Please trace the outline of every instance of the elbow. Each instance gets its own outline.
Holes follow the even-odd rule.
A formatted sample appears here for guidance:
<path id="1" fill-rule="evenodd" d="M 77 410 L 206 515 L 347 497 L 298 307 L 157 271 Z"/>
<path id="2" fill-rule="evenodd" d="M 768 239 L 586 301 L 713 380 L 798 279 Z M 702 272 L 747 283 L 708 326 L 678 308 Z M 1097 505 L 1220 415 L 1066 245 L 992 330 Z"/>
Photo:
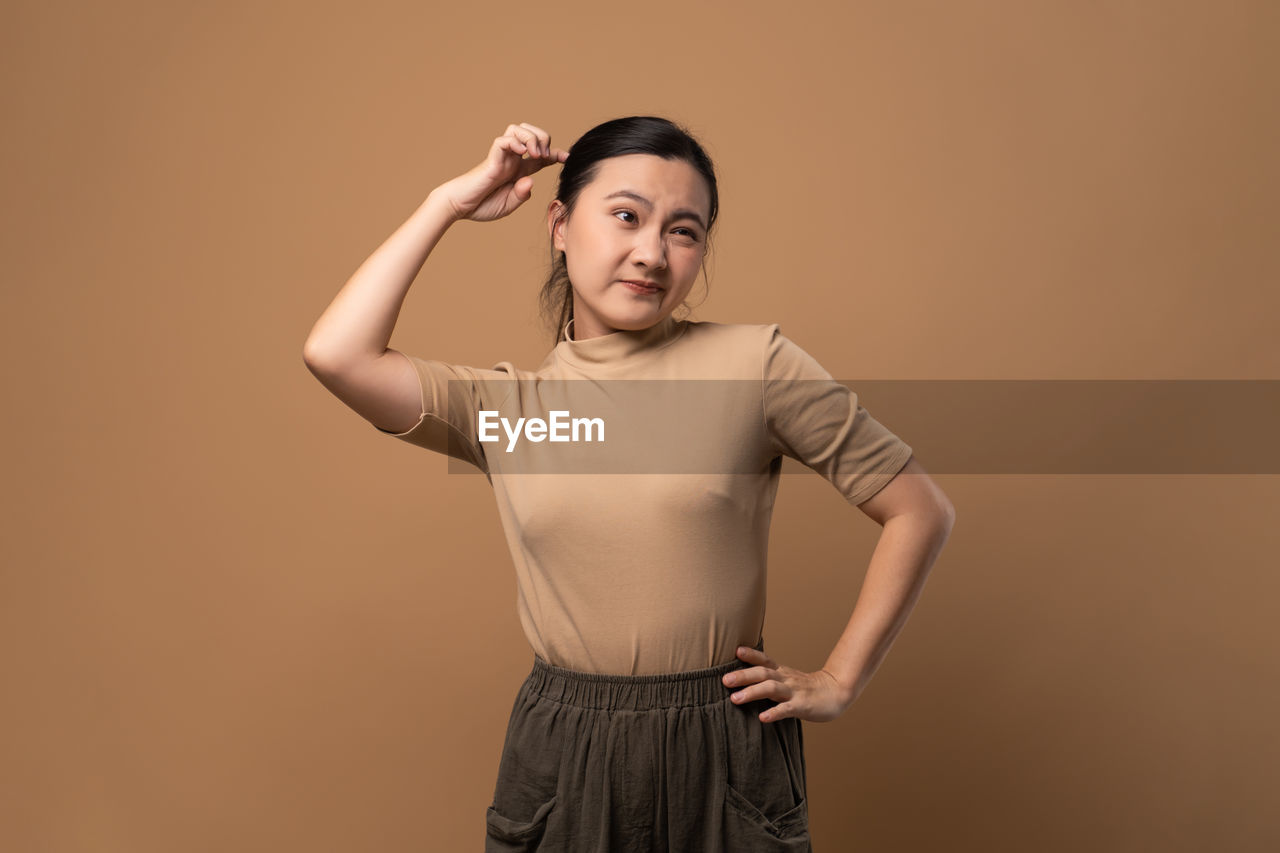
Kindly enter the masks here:
<path id="1" fill-rule="evenodd" d="M 326 373 L 332 373 L 337 362 L 332 353 L 321 346 L 310 336 L 303 344 L 303 360 L 305 365 L 314 375 L 319 376 Z"/>
<path id="2" fill-rule="evenodd" d="M 955 523 L 956 517 L 956 511 L 953 505 L 945 497 L 939 511 L 939 524 L 945 538 L 949 537 Z"/>
<path id="3" fill-rule="evenodd" d="M 903 516 L 910 518 L 923 534 L 937 541 L 940 546 L 947 541 L 954 527 L 956 516 L 954 505 L 938 491 L 910 511 L 903 513 Z"/>
<path id="4" fill-rule="evenodd" d="M 903 525 L 909 524 L 921 534 L 945 542 L 950 535 L 955 523 L 956 515 L 954 508 L 946 499 L 922 501 L 910 508 L 886 518 L 882 523 L 883 525 L 900 520 Z"/>
<path id="5" fill-rule="evenodd" d="M 943 533 L 944 537 L 949 535 L 954 526 L 956 518 L 956 509 L 945 493 L 934 483 L 931 492 L 931 509 L 935 524 Z"/>
<path id="6" fill-rule="evenodd" d="M 313 338 L 309 336 L 304 342 L 302 352 L 304 364 L 309 368 L 314 369 L 320 362 L 322 355 L 318 348 L 316 343 Z"/>
<path id="7" fill-rule="evenodd" d="M 930 527 L 933 542 L 932 547 L 935 557 L 943 549 L 950 538 L 955 523 L 956 513 L 954 506 L 945 496 L 939 493 L 931 514 Z"/>
<path id="8" fill-rule="evenodd" d="M 313 332 L 303 343 L 303 360 L 308 369 L 317 376 L 343 373 L 376 360 L 387 353 L 385 345 L 380 351 L 360 350 L 339 342 L 322 340 Z"/>

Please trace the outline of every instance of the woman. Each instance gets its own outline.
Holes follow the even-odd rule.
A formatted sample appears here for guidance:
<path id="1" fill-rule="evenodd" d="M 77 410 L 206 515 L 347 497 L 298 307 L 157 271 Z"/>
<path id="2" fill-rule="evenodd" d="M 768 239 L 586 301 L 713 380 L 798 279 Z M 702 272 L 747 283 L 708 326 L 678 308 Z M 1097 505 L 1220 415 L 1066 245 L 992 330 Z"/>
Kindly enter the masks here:
<path id="1" fill-rule="evenodd" d="M 810 850 L 801 721 L 834 720 L 857 699 L 901 629 L 954 522 L 954 509 L 901 440 L 872 418 L 852 394 L 773 325 L 722 324 L 675 319 L 702 267 L 719 206 L 712 162 L 691 135 L 666 119 L 639 116 L 608 121 L 585 134 L 568 152 L 553 147 L 545 130 L 530 124 L 510 125 L 478 166 L 433 190 L 418 210 L 359 268 L 316 324 L 304 348 L 307 365 L 326 387 L 385 434 L 464 460 L 484 472 L 493 486 L 516 569 L 519 618 L 536 656 L 512 710 L 487 823 L 486 850 L 625 851 Z M 531 196 L 534 172 L 563 163 L 556 197 L 546 210 L 553 269 L 541 297 L 557 334 L 555 346 L 535 372 L 504 362 L 483 370 L 406 355 L 387 347 L 404 296 L 430 251 L 455 220 L 489 221 L 508 215 Z M 783 454 L 813 467 L 883 529 L 851 620 L 822 668 L 811 672 L 780 664 L 763 651 L 766 537 Z M 557 415 L 580 414 L 586 436 L 554 447 Z M 605 442 L 590 446 L 591 425 Z"/>

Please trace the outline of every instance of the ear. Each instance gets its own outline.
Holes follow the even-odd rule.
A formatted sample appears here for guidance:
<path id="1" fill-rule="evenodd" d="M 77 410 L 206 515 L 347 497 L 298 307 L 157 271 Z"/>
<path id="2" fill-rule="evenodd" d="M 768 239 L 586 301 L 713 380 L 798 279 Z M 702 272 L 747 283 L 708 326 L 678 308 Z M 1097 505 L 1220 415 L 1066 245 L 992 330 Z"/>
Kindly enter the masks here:
<path id="1" fill-rule="evenodd" d="M 559 199 L 553 199 L 548 206 L 547 217 L 547 223 L 553 247 L 557 251 L 564 251 L 564 244 L 563 231 L 566 224 L 565 207 Z"/>

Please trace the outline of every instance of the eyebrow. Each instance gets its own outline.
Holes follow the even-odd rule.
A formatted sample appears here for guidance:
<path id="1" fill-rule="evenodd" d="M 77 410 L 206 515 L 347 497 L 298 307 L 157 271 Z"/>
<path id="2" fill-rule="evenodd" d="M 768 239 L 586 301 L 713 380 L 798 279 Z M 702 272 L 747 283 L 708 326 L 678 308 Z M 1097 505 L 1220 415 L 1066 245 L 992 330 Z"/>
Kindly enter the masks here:
<path id="1" fill-rule="evenodd" d="M 624 189 L 615 192 L 605 197 L 606 200 L 617 197 L 624 197 L 632 199 L 646 206 L 649 210 L 653 210 L 653 204 L 650 200 L 631 190 Z M 702 218 L 697 212 L 686 208 L 682 208 L 673 212 L 672 219 L 685 218 L 691 218 L 706 231 L 707 227 Z"/>

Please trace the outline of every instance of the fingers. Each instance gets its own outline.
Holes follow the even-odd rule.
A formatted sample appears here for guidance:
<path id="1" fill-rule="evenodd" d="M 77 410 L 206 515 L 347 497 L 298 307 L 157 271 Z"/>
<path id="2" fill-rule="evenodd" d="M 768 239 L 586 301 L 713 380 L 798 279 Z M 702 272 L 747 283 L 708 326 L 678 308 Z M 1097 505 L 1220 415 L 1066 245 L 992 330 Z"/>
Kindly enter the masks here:
<path id="1" fill-rule="evenodd" d="M 525 145 L 513 136 L 509 135 L 504 135 L 495 139 L 494 145 L 494 149 L 507 151 L 519 156 L 525 155 L 526 149 Z"/>
<path id="2" fill-rule="evenodd" d="M 778 677 L 780 674 L 777 670 L 763 666 L 757 666 L 731 672 L 725 675 L 722 680 L 726 686 L 740 686 Z"/>
<path id="3" fill-rule="evenodd" d="M 773 667 L 762 665 L 739 670 L 726 674 L 722 680 L 725 685 L 731 687 L 746 686 L 731 695 L 731 700 L 738 704 L 768 698 L 780 701 L 791 698 L 793 691 L 774 665 Z M 772 664 L 772 660 L 762 653 L 755 650 L 750 650 L 756 658 Z"/>
<path id="4" fill-rule="evenodd" d="M 729 695 L 732 701 L 739 705 L 763 699 L 769 699 L 779 703 L 757 715 L 762 722 L 771 722 L 793 714 L 793 706 L 787 702 L 795 696 L 795 691 L 786 681 L 777 662 L 760 650 L 744 646 L 738 648 L 737 656 L 745 661 L 758 664 L 752 667 L 725 674 L 723 681 L 727 686 L 749 685 Z"/>
<path id="5" fill-rule="evenodd" d="M 758 714 L 758 718 L 763 722 L 773 722 L 791 716 L 796 716 L 800 708 L 793 700 L 801 699 L 801 704 L 808 704 L 798 690 L 785 681 L 771 679 L 758 682 L 731 694 L 730 698 L 736 705 L 741 705 L 759 700 L 773 700 L 776 704 Z M 746 670 L 742 672 L 752 672 L 755 670 Z"/>
<path id="6" fill-rule="evenodd" d="M 819 678 L 817 673 L 800 673 L 785 668 L 780 677 L 750 685 L 730 696 L 735 705 L 743 705 L 760 700 L 772 700 L 775 704 L 757 713 L 760 722 L 773 722 L 790 717 L 818 722 L 837 719 L 851 703 L 833 687 L 835 683 L 825 671 L 818 671 L 823 677 Z"/>
<path id="7" fill-rule="evenodd" d="M 523 159 L 540 161 L 538 168 L 555 163 L 564 163 L 570 154 L 566 150 L 552 147 L 549 134 L 545 130 L 528 123 L 508 125 L 506 136 L 510 138 L 513 144 L 510 150 L 523 155 Z"/>
<path id="8" fill-rule="evenodd" d="M 504 137 L 510 139 L 513 144 L 507 148 L 515 153 L 519 153 L 530 159 L 554 160 L 559 159 L 551 147 L 549 134 L 544 130 L 528 123 L 508 125 Z"/>
<path id="9" fill-rule="evenodd" d="M 746 669 L 736 670 L 726 674 L 721 681 L 727 686 L 737 686 L 779 677 L 779 666 L 774 660 L 761 651 L 750 647 L 740 646 L 737 651 L 737 656 L 743 660 L 758 665 Z"/>
<path id="10" fill-rule="evenodd" d="M 772 700 L 775 704 L 758 713 L 760 722 L 773 722 L 791 717 L 820 722 L 835 719 L 843 713 L 853 700 L 833 674 L 823 668 L 813 673 L 778 664 L 760 650 L 739 646 L 737 657 L 757 665 L 726 673 L 722 680 L 727 688 L 741 688 L 730 694 L 731 701 L 738 706 L 761 700 Z"/>
<path id="11" fill-rule="evenodd" d="M 775 722 L 787 717 L 796 716 L 796 710 L 789 702 L 783 702 L 772 707 L 760 713 L 757 718 L 764 722 Z"/>
<path id="12" fill-rule="evenodd" d="M 550 157 L 550 149 L 549 134 L 542 129 L 528 123 L 521 123 L 519 127 L 532 135 L 532 148 L 530 152 L 532 157 L 545 158 Z M 524 135 L 520 137 L 524 141 Z"/>
<path id="13" fill-rule="evenodd" d="M 742 704 L 763 699 L 771 699 L 775 701 L 782 702 L 792 698 L 795 692 L 785 683 L 773 680 L 767 680 L 749 686 L 732 694 L 730 698 L 736 704 Z"/>
<path id="14" fill-rule="evenodd" d="M 505 135 L 514 141 L 515 145 L 512 149 L 520 153 L 532 156 L 537 139 L 534 133 L 524 125 L 511 124 L 506 128 Z"/>
<path id="15" fill-rule="evenodd" d="M 759 664 L 774 669 L 778 668 L 778 664 L 764 652 L 750 647 L 740 646 L 737 651 L 737 656 L 746 661 Z"/>

